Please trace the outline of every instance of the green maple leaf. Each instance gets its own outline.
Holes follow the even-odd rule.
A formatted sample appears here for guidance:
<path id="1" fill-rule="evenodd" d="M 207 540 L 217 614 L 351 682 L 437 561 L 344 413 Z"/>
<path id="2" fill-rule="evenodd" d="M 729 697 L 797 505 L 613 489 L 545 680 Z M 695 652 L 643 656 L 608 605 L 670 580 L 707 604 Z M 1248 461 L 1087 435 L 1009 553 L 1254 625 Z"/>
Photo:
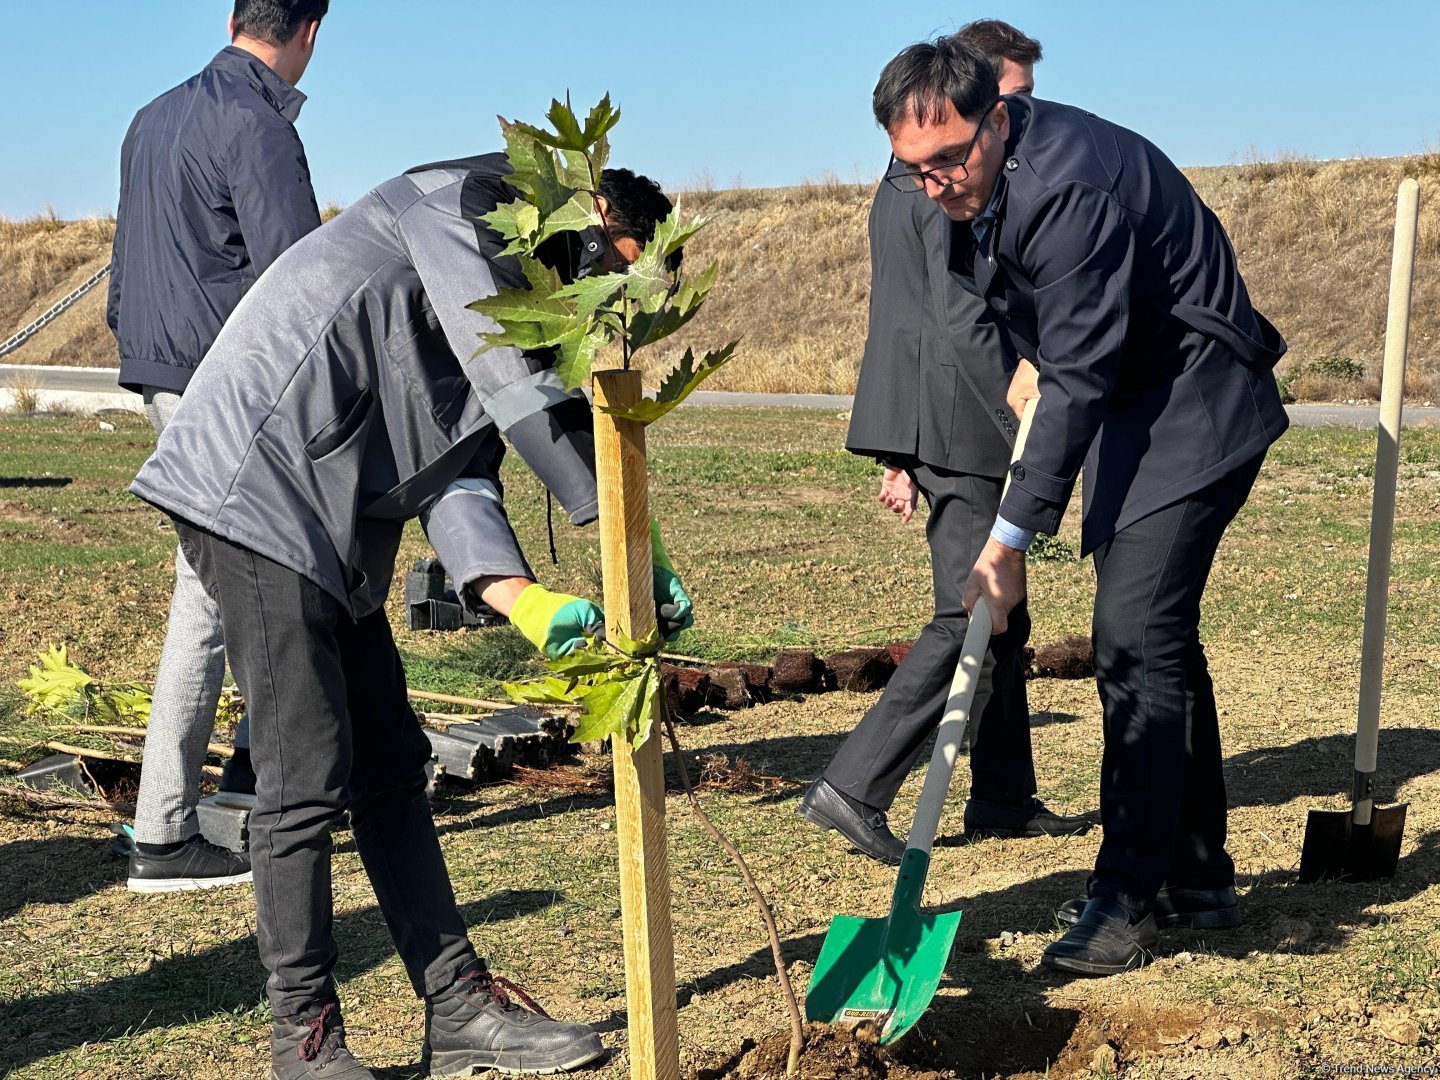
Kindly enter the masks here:
<path id="1" fill-rule="evenodd" d="M 597 687 L 585 696 L 575 730 L 569 738 L 572 743 L 599 741 L 624 731 L 624 714 L 616 711 L 616 704 L 629 687 L 637 680 L 612 681 Z"/>
<path id="2" fill-rule="evenodd" d="M 573 677 L 593 675 L 611 671 L 629 662 L 606 645 L 604 641 L 596 637 L 587 637 L 584 644 L 562 657 L 545 660 L 545 666 L 551 671 Z"/>
<path id="3" fill-rule="evenodd" d="M 626 283 L 627 276 L 620 273 L 606 273 L 586 277 L 562 287 L 553 294 L 555 298 L 574 301 L 577 315 L 588 317 L 611 301 Z"/>
<path id="4" fill-rule="evenodd" d="M 559 350 L 554 368 L 566 390 L 572 390 L 584 384 L 589 378 L 594 358 L 611 337 L 610 331 L 602 326 L 590 326 L 586 320 L 552 344 Z"/>
<path id="5" fill-rule="evenodd" d="M 603 160 L 594 150 L 589 157 L 584 152 L 565 150 L 560 153 L 561 163 L 557 174 L 560 181 L 576 190 L 592 192 L 598 187 L 598 179 L 603 166 Z"/>
<path id="6" fill-rule="evenodd" d="M 478 335 L 484 343 L 475 355 L 498 346 L 512 346 L 526 351 L 542 348 L 572 332 L 578 323 L 573 306 L 564 299 L 554 298 L 561 284 L 558 274 L 537 260 L 521 257 L 520 264 L 529 284 L 528 288 L 503 289 L 491 296 L 475 300 L 466 307 L 494 320 L 500 327 L 500 332 L 483 332 Z"/>
<path id="7" fill-rule="evenodd" d="M 538 679 L 512 683 L 508 682 L 502 683 L 502 688 L 511 699 L 519 702 L 539 704 L 575 704 L 579 699 L 575 693 L 576 685 L 574 680 L 549 676 Z"/>
<path id="8" fill-rule="evenodd" d="M 512 166 L 512 172 L 505 181 L 525 193 L 542 218 L 567 203 L 575 193 L 575 189 L 561 180 L 555 154 L 549 147 L 550 134 L 528 124 L 508 121 L 501 117 L 500 122 L 506 142 L 506 155 Z"/>
<path id="9" fill-rule="evenodd" d="M 694 317 L 714 284 L 718 273 L 718 262 L 712 262 L 704 272 L 696 277 L 683 279 L 673 297 L 667 303 L 662 295 L 660 305 L 653 311 L 642 310 L 634 314 L 629 321 L 628 342 L 632 354 L 638 349 L 675 333 Z"/>
<path id="10" fill-rule="evenodd" d="M 595 209 L 593 197 L 585 190 L 577 193 L 561 207 L 547 216 L 540 222 L 538 235 L 533 240 L 532 249 L 550 237 L 564 231 L 578 231 L 588 227 L 601 225 L 602 221 Z"/>
<path id="11" fill-rule="evenodd" d="M 607 632 L 607 639 L 612 647 L 625 656 L 634 659 L 646 658 L 657 655 L 660 651 L 662 643 L 658 628 L 652 630 L 643 638 L 638 640 L 630 638 L 618 629 Z"/>
<path id="12" fill-rule="evenodd" d="M 613 736 L 632 739 L 637 749 L 649 738 L 657 714 L 659 679 L 655 664 L 646 664 L 638 674 L 631 678 L 605 684 L 586 696 L 582 704 L 583 710 L 575 731 L 571 738 L 571 742 L 586 742 Z"/>
<path id="13" fill-rule="evenodd" d="M 660 385 L 656 399 L 646 398 L 629 407 L 599 406 L 604 412 L 643 424 L 652 423 L 682 402 L 707 378 L 731 359 L 739 341 L 733 341 L 719 350 L 707 352 L 697 366 L 692 349 L 687 349 L 677 366 L 669 372 Z"/>
<path id="14" fill-rule="evenodd" d="M 587 116 L 584 129 L 583 138 L 587 145 L 596 144 L 620 121 L 620 110 L 613 107 L 608 92 L 592 109 Z"/>
<path id="15" fill-rule="evenodd" d="M 528 239 L 540 228 L 540 217 L 538 208 L 523 199 L 517 199 L 510 203 L 502 205 L 480 217 L 504 238 L 511 241 Z M 513 253 L 508 249 L 501 254 Z"/>
<path id="16" fill-rule="evenodd" d="M 705 220 L 700 218 L 687 222 L 681 222 L 677 206 L 657 227 L 654 234 L 628 271 L 627 296 L 643 305 L 656 296 L 669 293 L 674 286 L 674 275 L 665 262 L 669 256 L 679 249 L 704 226 Z"/>
<path id="17" fill-rule="evenodd" d="M 587 140 L 583 131 L 568 101 L 563 103 L 557 99 L 553 99 L 550 108 L 546 115 L 555 130 L 554 136 L 547 133 L 549 145 L 562 149 L 585 151 L 593 140 Z"/>

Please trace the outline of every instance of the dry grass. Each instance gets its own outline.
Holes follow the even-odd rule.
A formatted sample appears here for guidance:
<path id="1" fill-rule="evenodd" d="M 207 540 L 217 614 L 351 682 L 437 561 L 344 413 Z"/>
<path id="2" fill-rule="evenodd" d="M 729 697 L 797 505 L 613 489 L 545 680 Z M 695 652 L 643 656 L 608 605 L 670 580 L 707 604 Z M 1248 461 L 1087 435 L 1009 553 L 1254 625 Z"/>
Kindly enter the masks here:
<path id="1" fill-rule="evenodd" d="M 9 411 L 21 414 L 33 414 L 38 410 L 39 402 L 39 386 L 37 381 L 32 378 L 22 377 L 11 381 L 8 388 L 10 393 Z"/>
<path id="2" fill-rule="evenodd" d="M 1321 162 L 1295 157 L 1187 171 L 1191 181 L 1228 228 L 1257 304 L 1285 332 L 1291 348 L 1280 369 L 1298 399 L 1374 398 L 1382 350 L 1396 186 L 1404 176 L 1416 176 L 1422 184 L 1421 221 L 1414 289 L 1407 396 L 1414 401 L 1440 400 L 1440 160 L 1440 150 L 1407 158 Z M 852 393 L 861 356 L 869 295 L 866 220 L 873 187 L 823 176 L 792 188 L 715 190 L 713 182 L 701 175 L 681 197 L 684 208 L 712 220 L 692 244 L 687 258 L 696 268 L 718 259 L 722 276 L 704 312 L 675 340 L 641 361 L 653 378 L 688 346 L 714 346 L 740 336 L 739 359 L 710 382 L 712 389 Z M 50 215 L 17 222 L 0 220 L 0 334 L 8 333 L 68 290 L 107 256 L 113 221 L 62 222 Z M 107 366 L 116 362 L 98 292 L 12 357 L 17 362 Z M 1307 368 L 1321 358 L 1339 355 L 1359 362 L 1365 377 L 1347 381 Z"/>

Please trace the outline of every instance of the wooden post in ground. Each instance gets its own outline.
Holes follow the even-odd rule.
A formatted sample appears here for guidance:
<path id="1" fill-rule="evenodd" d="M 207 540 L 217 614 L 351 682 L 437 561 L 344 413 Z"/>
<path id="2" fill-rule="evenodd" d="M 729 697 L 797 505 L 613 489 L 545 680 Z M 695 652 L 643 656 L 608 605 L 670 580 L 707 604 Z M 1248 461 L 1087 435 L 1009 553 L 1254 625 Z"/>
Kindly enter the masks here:
<path id="1" fill-rule="evenodd" d="M 634 1080 L 679 1080 L 677 1013 L 665 814 L 662 738 L 654 731 L 638 751 L 626 738 L 612 738 L 619 865 L 626 974 L 630 1073 Z M 641 400 L 640 372 L 611 370 L 594 373 L 594 425 L 604 599 L 608 627 L 638 641 L 655 629 L 644 425 L 602 413 L 599 405 L 628 406 Z"/>

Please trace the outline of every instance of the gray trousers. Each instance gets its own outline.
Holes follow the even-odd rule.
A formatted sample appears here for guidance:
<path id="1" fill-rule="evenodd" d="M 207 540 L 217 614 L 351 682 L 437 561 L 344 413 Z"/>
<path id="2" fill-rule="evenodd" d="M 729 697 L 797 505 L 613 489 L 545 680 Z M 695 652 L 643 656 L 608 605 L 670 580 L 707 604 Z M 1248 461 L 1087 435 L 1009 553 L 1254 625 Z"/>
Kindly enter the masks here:
<path id="1" fill-rule="evenodd" d="M 154 697 L 144 748 L 142 771 L 135 818 L 135 839 L 141 843 L 163 844 L 186 840 L 198 832 L 196 809 L 207 744 L 213 732 L 216 709 L 225 671 L 225 651 L 219 609 L 205 591 L 182 550 L 177 545 L 175 582 L 165 639 L 155 681 Z M 182 399 L 179 394 L 147 386 L 144 391 L 145 413 L 158 434 L 167 425 Z M 236 747 L 249 747 L 248 720 L 242 720 L 234 738 Z"/>

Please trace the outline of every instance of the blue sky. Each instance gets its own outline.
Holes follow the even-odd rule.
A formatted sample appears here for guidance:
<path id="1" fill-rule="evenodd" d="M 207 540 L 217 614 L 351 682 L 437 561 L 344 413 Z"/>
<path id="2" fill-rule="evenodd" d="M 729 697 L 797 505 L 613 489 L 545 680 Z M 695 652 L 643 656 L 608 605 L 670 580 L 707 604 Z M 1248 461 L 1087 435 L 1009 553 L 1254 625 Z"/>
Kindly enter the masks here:
<path id="1" fill-rule="evenodd" d="M 299 121 L 319 198 L 348 203 L 382 180 L 424 161 L 500 148 L 495 114 L 538 122 L 552 97 L 570 90 L 578 108 L 608 90 L 624 110 L 611 159 L 651 174 L 671 188 L 785 185 L 831 173 L 845 180 L 871 180 L 884 165 L 888 147 L 869 114 L 869 94 L 883 64 L 904 45 L 984 16 L 1003 17 L 1042 41 L 1047 57 L 1037 70 L 1037 94 L 1083 106 L 1149 136 L 1182 165 L 1222 164 L 1289 153 L 1323 158 L 1416 153 L 1440 147 L 1440 2 L 1376 0 L 1363 4 L 1291 0 L 1150 0 L 1015 0 L 1008 4 L 780 0 L 703 3 L 446 0 L 334 0 L 314 62 L 300 85 L 310 98 Z M 64 0 L 56 5 L 0 0 L 0 101 L 0 214 L 17 218 L 51 207 L 64 217 L 114 211 L 119 143 L 136 108 L 200 68 L 226 43 L 227 0 Z"/>

